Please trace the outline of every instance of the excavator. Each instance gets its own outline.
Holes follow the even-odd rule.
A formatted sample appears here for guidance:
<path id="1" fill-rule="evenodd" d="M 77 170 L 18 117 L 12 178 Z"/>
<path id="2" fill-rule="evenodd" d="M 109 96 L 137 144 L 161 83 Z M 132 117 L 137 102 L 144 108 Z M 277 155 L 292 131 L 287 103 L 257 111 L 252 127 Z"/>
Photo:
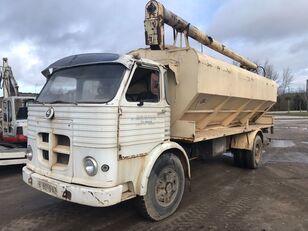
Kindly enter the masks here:
<path id="1" fill-rule="evenodd" d="M 35 99 L 34 94 L 23 93 L 19 92 L 17 82 L 14 77 L 12 69 L 9 65 L 7 58 L 3 58 L 3 64 L 0 68 L 1 68 L 0 77 L 0 84 L 3 91 L 2 108 L 1 117 L 1 130 L 2 130 L 0 138 L 1 138 L 2 142 L 9 143 L 18 144 L 25 147 L 27 140 L 26 132 L 27 124 L 27 117 L 28 115 L 27 104 Z"/>

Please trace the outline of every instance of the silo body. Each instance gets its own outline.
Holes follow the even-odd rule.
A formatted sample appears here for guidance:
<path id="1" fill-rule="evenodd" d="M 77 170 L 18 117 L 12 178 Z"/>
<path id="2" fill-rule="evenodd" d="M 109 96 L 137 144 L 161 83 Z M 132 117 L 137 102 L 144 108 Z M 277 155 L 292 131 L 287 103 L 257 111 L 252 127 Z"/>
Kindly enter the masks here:
<path id="1" fill-rule="evenodd" d="M 137 51 L 141 57 L 153 60 L 163 64 L 168 67 L 169 82 L 168 86 L 171 108 L 171 137 L 175 139 L 184 139 L 194 141 L 198 141 L 230 135 L 242 132 L 257 125 L 262 126 L 262 122 L 266 127 L 270 121 L 262 118 L 265 112 L 276 102 L 277 94 L 277 84 L 273 81 L 239 67 L 200 53 L 191 48 L 173 48 L 162 50 L 139 49 Z"/>

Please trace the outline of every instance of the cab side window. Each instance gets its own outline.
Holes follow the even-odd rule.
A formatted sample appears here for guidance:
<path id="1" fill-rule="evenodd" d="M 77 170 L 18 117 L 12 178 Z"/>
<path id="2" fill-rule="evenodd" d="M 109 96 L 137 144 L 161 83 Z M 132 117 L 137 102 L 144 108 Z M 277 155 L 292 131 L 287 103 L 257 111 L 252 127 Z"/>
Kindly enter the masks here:
<path id="1" fill-rule="evenodd" d="M 126 97 L 127 101 L 132 102 L 159 102 L 160 98 L 160 82 L 159 73 L 157 70 L 149 69 L 138 67 L 136 69 L 126 93 Z"/>

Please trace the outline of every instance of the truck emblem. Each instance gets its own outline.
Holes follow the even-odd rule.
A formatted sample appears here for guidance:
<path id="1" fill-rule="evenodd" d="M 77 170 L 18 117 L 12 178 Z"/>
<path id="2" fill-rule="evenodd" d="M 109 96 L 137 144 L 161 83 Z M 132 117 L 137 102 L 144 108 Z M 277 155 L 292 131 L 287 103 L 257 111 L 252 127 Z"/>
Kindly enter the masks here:
<path id="1" fill-rule="evenodd" d="M 46 111 L 45 117 L 48 119 L 53 119 L 54 115 L 54 109 L 55 108 L 51 107 Z"/>

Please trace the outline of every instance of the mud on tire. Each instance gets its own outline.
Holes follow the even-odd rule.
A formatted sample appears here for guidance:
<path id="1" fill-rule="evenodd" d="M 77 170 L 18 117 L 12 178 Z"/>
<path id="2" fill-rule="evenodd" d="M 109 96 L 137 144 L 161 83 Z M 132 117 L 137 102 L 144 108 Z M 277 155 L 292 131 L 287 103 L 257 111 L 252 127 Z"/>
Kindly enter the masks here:
<path id="1" fill-rule="evenodd" d="M 149 178 L 147 188 L 147 192 L 145 196 L 141 196 L 136 198 L 136 202 L 137 208 L 140 214 L 145 217 L 152 220 L 157 221 L 161 220 L 169 216 L 175 212 L 179 205 L 183 196 L 185 184 L 185 177 L 183 167 L 179 158 L 175 155 L 171 153 L 165 153 L 157 160 L 152 169 Z"/>
<path id="2" fill-rule="evenodd" d="M 246 167 L 252 169 L 256 169 L 260 166 L 261 162 L 262 153 L 263 149 L 263 142 L 261 137 L 259 136 L 261 135 L 256 135 L 253 145 L 253 149 L 250 151 L 246 151 L 245 156 L 246 154 Z"/>

